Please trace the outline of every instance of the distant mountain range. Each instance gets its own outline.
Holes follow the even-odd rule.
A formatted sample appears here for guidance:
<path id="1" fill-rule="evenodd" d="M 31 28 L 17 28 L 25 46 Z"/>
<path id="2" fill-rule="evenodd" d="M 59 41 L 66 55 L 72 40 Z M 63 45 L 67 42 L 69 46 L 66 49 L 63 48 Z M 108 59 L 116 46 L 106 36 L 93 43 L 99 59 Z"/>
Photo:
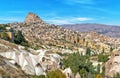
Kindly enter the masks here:
<path id="1" fill-rule="evenodd" d="M 104 34 L 104 35 L 116 38 L 120 38 L 120 26 L 109 25 L 99 24 L 93 24 L 88 23 L 84 24 L 70 24 L 60 25 L 64 28 L 70 29 L 74 31 L 86 32 L 95 31 L 99 33 L 100 34 Z"/>

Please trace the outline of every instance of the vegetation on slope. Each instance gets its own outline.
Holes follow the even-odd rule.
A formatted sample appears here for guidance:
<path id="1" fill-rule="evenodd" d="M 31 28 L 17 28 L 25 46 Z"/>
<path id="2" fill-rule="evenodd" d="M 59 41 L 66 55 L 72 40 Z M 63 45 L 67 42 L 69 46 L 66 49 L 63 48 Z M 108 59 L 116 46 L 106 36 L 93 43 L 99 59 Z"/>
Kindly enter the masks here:
<path id="1" fill-rule="evenodd" d="M 73 73 L 76 74 L 78 72 L 79 72 L 82 78 L 88 78 L 89 75 L 89 78 L 92 78 L 97 77 L 98 74 L 100 74 L 100 66 L 99 65 L 96 67 L 93 66 L 92 63 L 91 61 L 90 63 L 89 56 L 82 56 L 78 53 L 73 53 L 75 54 L 68 55 L 67 59 L 63 59 L 63 64 L 65 68 L 66 68 L 70 67 Z"/>
<path id="2" fill-rule="evenodd" d="M 19 44 L 23 46 L 27 46 L 28 48 L 29 45 L 25 38 L 24 37 L 22 33 L 22 31 L 17 31 L 16 35 L 15 33 L 14 43 Z"/>
<path id="3" fill-rule="evenodd" d="M 108 61 L 108 55 L 99 54 L 98 57 L 98 61 L 100 62 L 104 62 L 104 63 Z"/>
<path id="4" fill-rule="evenodd" d="M 51 71 L 48 73 L 46 77 L 43 75 L 37 76 L 33 76 L 33 78 L 66 78 L 66 75 L 63 73 L 58 69 L 57 70 Z"/>

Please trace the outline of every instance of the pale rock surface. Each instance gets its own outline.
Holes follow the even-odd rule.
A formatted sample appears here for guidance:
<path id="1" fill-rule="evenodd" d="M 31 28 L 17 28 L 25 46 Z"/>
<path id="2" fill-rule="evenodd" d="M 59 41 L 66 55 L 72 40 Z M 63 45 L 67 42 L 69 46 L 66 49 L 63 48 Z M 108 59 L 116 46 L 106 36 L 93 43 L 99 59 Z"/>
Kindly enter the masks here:
<path id="1" fill-rule="evenodd" d="M 15 66 L 7 60 L 10 60 L 6 58 L 5 58 L 1 56 L 0 57 L 0 78 L 29 78 L 25 76 L 27 75 L 19 68 L 20 67 Z"/>
<path id="2" fill-rule="evenodd" d="M 74 78 L 74 74 L 73 74 L 71 69 L 69 68 L 71 67 L 67 68 L 64 70 L 63 71 L 63 72 L 66 76 L 66 78 Z"/>
<path id="3" fill-rule="evenodd" d="M 57 66 L 58 67 L 59 67 L 59 63 L 61 58 L 60 56 L 56 54 L 51 54 L 53 53 L 49 54 L 45 53 L 48 51 L 41 50 L 36 52 L 40 54 L 35 55 L 31 53 L 25 51 L 21 52 L 17 51 L 19 52 L 13 51 L 15 52 L 0 52 L 0 55 L 7 58 L 11 59 L 9 62 L 15 65 L 17 65 L 15 64 L 19 65 L 24 72 L 31 75 L 46 75 L 46 72 L 44 71 L 46 71 L 48 66 L 51 65 L 53 65 L 54 62 Z M 44 56 L 44 60 L 43 62 L 43 58 Z M 49 61 L 47 60 L 45 59 L 49 59 Z M 49 62 L 48 63 L 48 64 L 45 63 Z M 49 63 L 50 62 L 52 63 Z"/>
<path id="4" fill-rule="evenodd" d="M 29 23 L 37 23 L 35 22 L 43 23 L 43 22 L 40 18 L 40 17 L 35 14 L 30 12 L 27 16 L 24 22 L 28 24 Z"/>
<path id="5" fill-rule="evenodd" d="M 106 62 L 105 69 L 106 69 L 105 73 L 106 77 L 109 77 L 110 78 L 114 76 L 115 74 L 120 73 L 120 52 L 116 52 L 112 54 L 111 55 L 110 59 Z"/>
<path id="6" fill-rule="evenodd" d="M 81 78 L 81 77 L 79 73 L 77 73 L 75 77 L 76 78 Z"/>

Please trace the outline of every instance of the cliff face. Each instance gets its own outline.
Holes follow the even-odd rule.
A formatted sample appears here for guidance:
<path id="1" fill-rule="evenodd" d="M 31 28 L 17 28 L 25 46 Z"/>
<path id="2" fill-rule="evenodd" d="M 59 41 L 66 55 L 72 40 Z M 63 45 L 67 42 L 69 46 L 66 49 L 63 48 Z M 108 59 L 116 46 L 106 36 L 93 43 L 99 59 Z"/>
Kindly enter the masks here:
<path id="1" fill-rule="evenodd" d="M 35 22 L 43 23 L 43 22 L 40 18 L 40 17 L 35 14 L 30 12 L 27 16 L 24 22 L 25 23 L 29 24 L 30 23 L 37 23 Z"/>
<path id="2" fill-rule="evenodd" d="M 34 50 L 30 48 L 29 51 L 24 48 L 23 46 L 17 45 L 13 43 L 11 43 L 7 41 L 0 39 L 0 76 L 9 76 L 7 77 L 12 76 L 12 78 L 20 78 L 18 77 L 24 78 L 25 76 L 27 74 L 32 75 L 46 75 L 46 72 L 57 68 L 59 67 L 59 63 L 61 58 L 59 55 L 48 50 Z M 24 71 L 26 74 L 25 74 L 21 71 Z"/>
<path id="3" fill-rule="evenodd" d="M 105 68 L 105 70 L 106 68 L 105 73 L 107 77 L 111 77 L 111 78 L 118 73 L 120 73 L 120 51 L 114 53 L 112 53 L 110 58 L 106 63 Z"/>
<path id="4" fill-rule="evenodd" d="M 47 71 L 49 71 L 56 68 L 57 67 L 59 67 L 58 63 L 59 63 L 61 58 L 56 53 L 56 52 L 65 53 L 71 53 L 80 52 L 80 54 L 84 54 L 85 56 L 86 49 L 88 46 L 91 50 L 91 55 L 99 55 L 99 53 L 109 54 L 110 52 L 110 47 L 115 48 L 120 47 L 120 39 L 117 39 L 102 35 L 96 32 L 87 32 L 83 33 L 75 31 L 73 31 L 69 29 L 65 29 L 61 27 L 53 25 L 48 24 L 44 22 L 36 15 L 32 13 L 29 13 L 25 20 L 25 22 L 21 23 L 11 23 L 9 24 L 12 29 L 16 31 L 19 30 L 21 30 L 26 39 L 30 44 L 30 46 L 28 49 L 28 51 L 26 51 L 24 47 L 20 46 L 11 43 L 9 44 L 8 42 L 2 43 L 5 41 L 0 40 L 0 48 L 3 48 L 1 49 L 0 50 L 0 55 L 1 55 L 7 58 L 12 59 L 12 61 L 9 61 L 13 64 L 18 64 L 21 68 L 25 72 L 32 75 L 45 75 Z M 109 62 L 105 64 L 107 69 L 106 71 L 106 75 L 111 75 L 111 70 L 114 71 L 111 67 L 110 63 Z M 36 51 L 40 49 L 42 51 Z M 115 67 L 114 69 L 116 69 Z M 47 51 L 44 51 L 45 50 Z"/>
<path id="5" fill-rule="evenodd" d="M 19 67 L 15 66 L 11 63 L 7 60 L 9 59 L 3 58 L 5 57 L 0 56 L 0 77 L 5 78 L 27 78 L 25 73 L 23 73 L 23 72 Z"/>

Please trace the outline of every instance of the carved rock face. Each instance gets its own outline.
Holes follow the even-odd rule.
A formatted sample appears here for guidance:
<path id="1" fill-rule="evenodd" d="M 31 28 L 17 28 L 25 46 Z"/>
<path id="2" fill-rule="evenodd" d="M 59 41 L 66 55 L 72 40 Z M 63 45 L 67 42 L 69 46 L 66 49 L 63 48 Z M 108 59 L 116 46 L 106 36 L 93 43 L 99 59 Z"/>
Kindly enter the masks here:
<path id="1" fill-rule="evenodd" d="M 28 74 L 33 75 L 39 75 L 37 76 L 42 75 L 46 75 L 46 71 L 50 71 L 58 68 L 59 67 L 59 63 L 61 58 L 58 54 L 50 53 L 52 54 L 46 53 L 49 51 L 45 50 L 38 50 L 35 52 L 39 54 L 35 54 L 29 53 L 25 51 L 21 51 L 17 50 L 18 51 L 4 52 L 0 52 L 0 55 L 9 59 L 12 59 L 9 61 L 7 61 L 16 66 L 20 66 L 23 71 Z M 44 57 L 44 63 L 42 60 Z M 49 66 L 49 70 L 48 68 Z"/>
<path id="2" fill-rule="evenodd" d="M 112 53 L 110 60 L 107 61 L 105 67 L 106 70 L 105 71 L 106 76 L 109 77 L 113 77 L 115 74 L 120 73 L 120 59 L 119 61 L 120 57 L 120 53 L 118 51 L 116 54 L 116 51 L 113 55 Z"/>
<path id="3" fill-rule="evenodd" d="M 43 23 L 43 22 L 40 18 L 40 17 L 33 13 L 29 13 L 26 18 L 24 22 L 28 24 L 29 23 L 37 23 L 35 22 Z"/>
<path id="4" fill-rule="evenodd" d="M 25 75 L 27 74 L 23 73 L 23 72 L 19 67 L 15 66 L 11 63 L 10 64 L 9 59 L 5 58 L 1 56 L 0 57 L 0 74 L 1 78 L 7 77 L 5 78 L 9 77 L 8 78 L 12 77 L 10 78 L 26 78 Z"/>

